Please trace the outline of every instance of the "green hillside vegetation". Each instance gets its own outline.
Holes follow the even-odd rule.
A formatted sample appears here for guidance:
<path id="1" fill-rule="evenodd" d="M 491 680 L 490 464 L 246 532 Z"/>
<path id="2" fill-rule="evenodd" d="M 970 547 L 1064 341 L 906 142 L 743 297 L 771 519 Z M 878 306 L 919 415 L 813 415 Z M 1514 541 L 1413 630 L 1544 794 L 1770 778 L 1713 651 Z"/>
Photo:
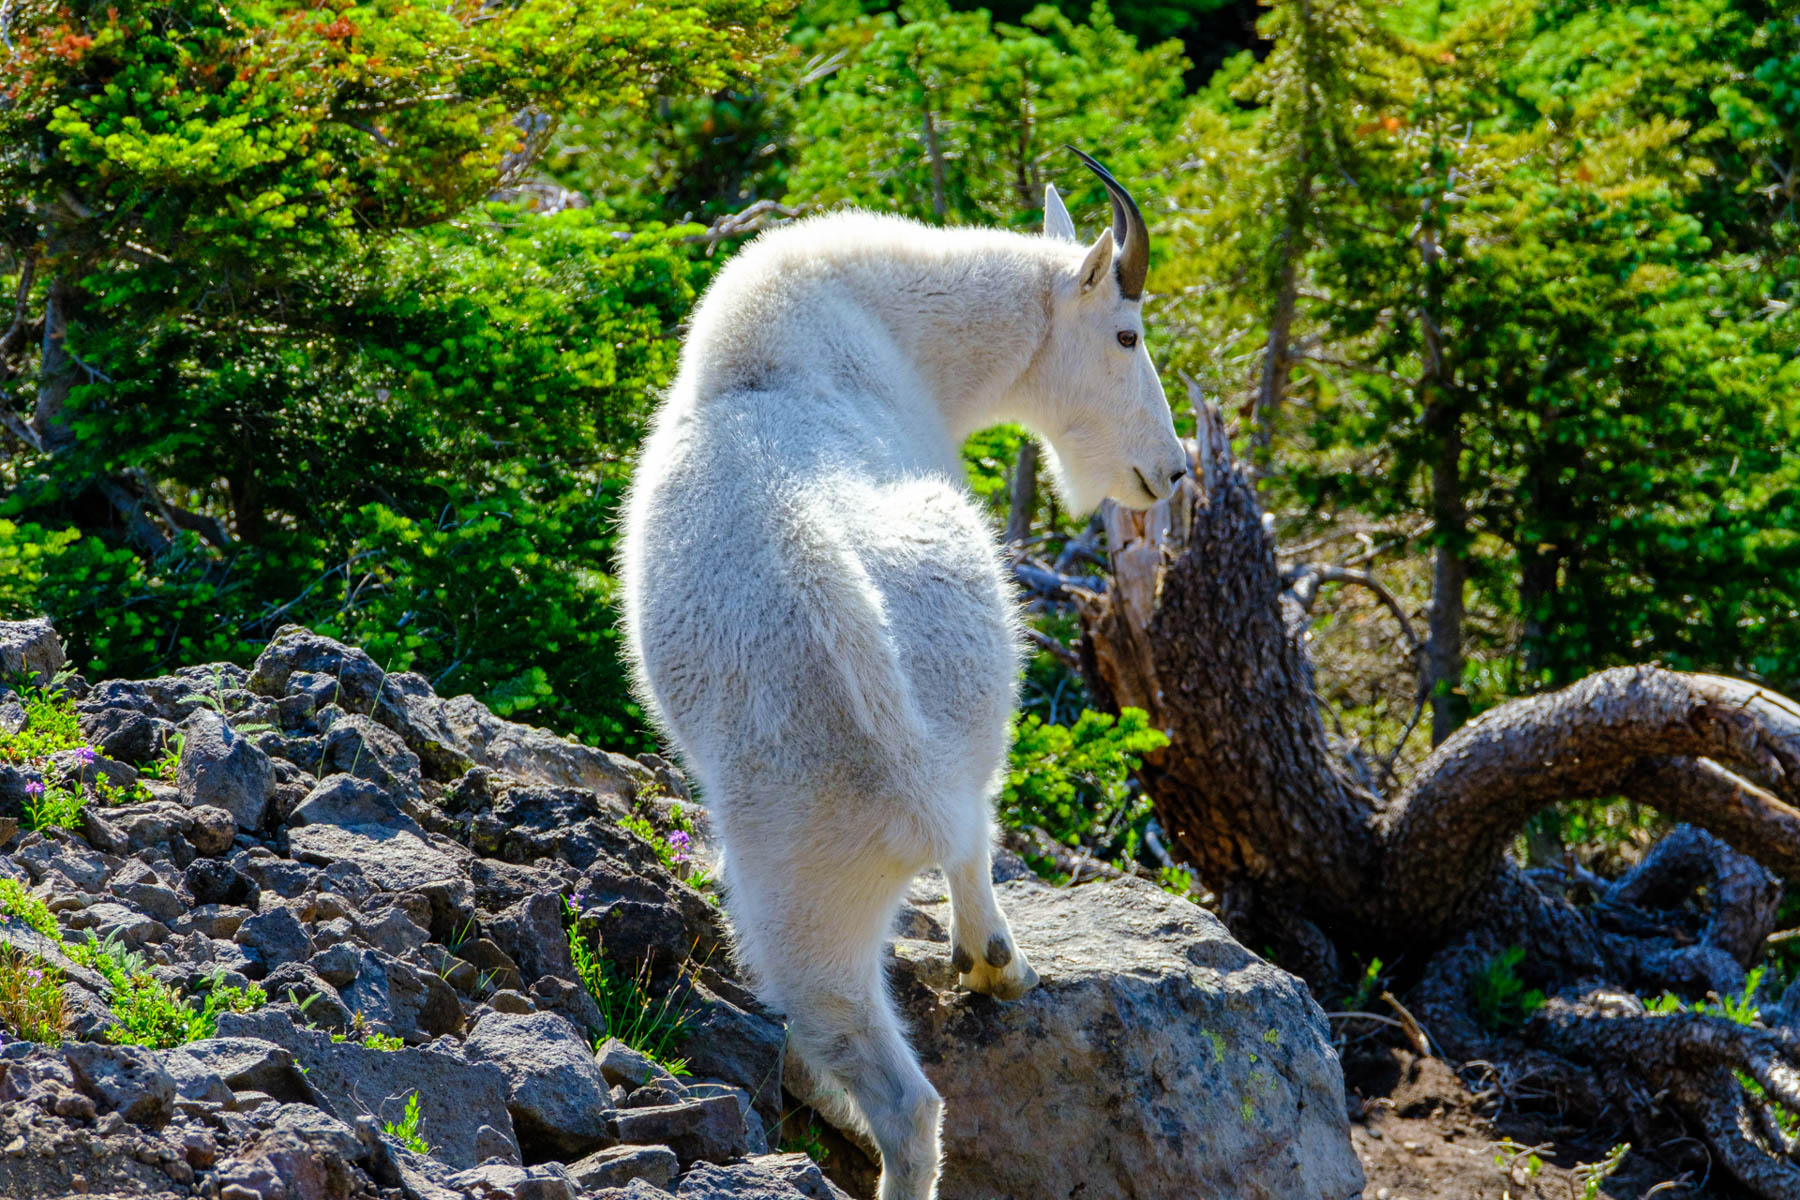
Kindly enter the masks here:
<path id="1" fill-rule="evenodd" d="M 996 5 L 718 0 L 672 5 L 516 3 L 487 16 L 400 2 L 74 5 L 18 0 L 0 61 L 0 385 L 0 614 L 52 616 L 85 670 L 137 674 L 196 659 L 248 659 L 278 624 L 295 620 L 366 646 L 378 662 L 598 744 L 647 750 L 653 742 L 620 668 L 611 554 L 616 507 L 648 409 L 672 375 L 684 313 L 722 261 L 764 221 L 847 202 L 940 221 L 1028 226 L 1049 180 L 1092 222 L 1105 199 L 1060 147 L 1091 148 L 1134 187 L 1155 231 L 1151 315 L 1155 354 L 1233 413 L 1285 542 L 1360 554 L 1428 631 L 1418 667 L 1368 635 L 1369 612 L 1347 594 L 1316 615 L 1323 696 L 1351 738 L 1394 741 L 1421 685 L 1433 707 L 1403 748 L 1410 759 L 1482 707 L 1614 663 L 1657 661 L 1800 687 L 1800 418 L 1800 192 L 1800 28 L 1793 3 L 1277 2 L 1246 33 L 1239 4 Z M 971 483 L 1004 523 L 1021 431 L 998 429 L 970 443 Z M 1061 658 L 1034 661 L 1026 697 L 1033 717 L 1074 726 L 1083 693 Z M 1033 553 L 1050 561 L 1084 528 L 1041 489 L 1032 496 Z M 1042 612 L 1043 628 L 1067 641 L 1067 613 Z M 1112 829 L 1113 851 L 1137 846 L 1139 831 Z"/>

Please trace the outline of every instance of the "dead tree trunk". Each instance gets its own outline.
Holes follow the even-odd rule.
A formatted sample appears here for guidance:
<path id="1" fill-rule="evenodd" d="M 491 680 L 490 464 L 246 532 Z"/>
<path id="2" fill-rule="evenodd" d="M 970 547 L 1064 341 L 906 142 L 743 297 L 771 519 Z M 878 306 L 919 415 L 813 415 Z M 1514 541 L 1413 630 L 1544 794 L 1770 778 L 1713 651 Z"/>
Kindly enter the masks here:
<path id="1" fill-rule="evenodd" d="M 1641 1122 L 1673 1112 L 1690 1122 L 1744 1184 L 1765 1197 L 1800 1195 L 1799 1153 L 1774 1113 L 1800 1111 L 1800 987 L 1764 1026 L 1739 1026 L 1719 1015 L 1650 1015 L 1632 994 L 1736 992 L 1773 927 L 1778 890 L 1769 871 L 1800 879 L 1800 704 L 1744 681 L 1643 667 L 1606 670 L 1560 692 L 1515 701 L 1490 711 L 1447 737 L 1407 783 L 1378 795 L 1333 750 L 1318 711 L 1304 642 L 1305 606 L 1284 588 L 1272 538 L 1247 475 L 1234 460 L 1216 409 L 1201 412 L 1193 481 L 1146 513 L 1106 512 L 1113 578 L 1104 594 L 1081 594 L 1084 671 L 1097 698 L 1146 709 L 1172 742 L 1147 762 L 1141 777 L 1173 846 L 1219 898 L 1221 914 L 1245 942 L 1268 947 L 1329 997 L 1337 994 L 1347 953 L 1408 962 L 1417 1012 L 1435 1040 L 1457 1058 L 1494 1057 L 1500 1042 L 1473 1017 L 1470 981 L 1510 945 L 1530 947 L 1524 971 L 1553 998 L 1507 1045 L 1559 1081 L 1565 1097 L 1620 1105 Z M 1616 882 L 1530 877 L 1507 857 L 1512 840 L 1533 813 L 1562 799 L 1628 796 L 1686 823 L 1630 875 Z"/>

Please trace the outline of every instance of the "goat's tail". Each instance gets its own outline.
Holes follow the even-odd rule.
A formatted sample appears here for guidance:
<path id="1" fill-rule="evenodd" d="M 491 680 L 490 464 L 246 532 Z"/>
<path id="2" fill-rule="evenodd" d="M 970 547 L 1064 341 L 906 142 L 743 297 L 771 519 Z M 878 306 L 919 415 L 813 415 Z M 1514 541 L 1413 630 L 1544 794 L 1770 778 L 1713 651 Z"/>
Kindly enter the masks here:
<path id="1" fill-rule="evenodd" d="M 836 521 L 816 499 L 802 492 L 789 500 L 777 517 L 783 533 L 783 558 L 811 631 L 842 689 L 846 704 L 857 726 L 887 747 L 907 750 L 924 745 L 925 727 L 888 626 L 885 601 Z"/>

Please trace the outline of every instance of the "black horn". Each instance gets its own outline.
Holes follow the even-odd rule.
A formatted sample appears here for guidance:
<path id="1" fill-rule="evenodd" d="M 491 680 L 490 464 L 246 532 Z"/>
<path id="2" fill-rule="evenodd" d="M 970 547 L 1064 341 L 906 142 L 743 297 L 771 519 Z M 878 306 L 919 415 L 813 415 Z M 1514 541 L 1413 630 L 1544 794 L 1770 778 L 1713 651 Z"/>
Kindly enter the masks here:
<path id="1" fill-rule="evenodd" d="M 1149 252 L 1149 240 L 1146 226 L 1137 205 L 1127 190 L 1094 158 L 1072 146 L 1068 146 L 1104 184 L 1111 199 L 1114 221 L 1113 233 L 1117 248 L 1115 256 L 1115 271 L 1123 296 L 1135 300 L 1141 298 L 1147 276 Z"/>

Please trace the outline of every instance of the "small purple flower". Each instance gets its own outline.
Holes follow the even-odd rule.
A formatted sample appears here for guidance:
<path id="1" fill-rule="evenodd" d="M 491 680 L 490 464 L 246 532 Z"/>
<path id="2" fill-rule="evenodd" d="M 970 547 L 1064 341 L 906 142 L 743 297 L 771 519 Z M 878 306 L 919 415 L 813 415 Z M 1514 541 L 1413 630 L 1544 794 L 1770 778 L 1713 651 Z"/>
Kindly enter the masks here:
<path id="1" fill-rule="evenodd" d="M 41 781 L 33 780 L 26 783 L 25 790 L 27 796 L 35 798 L 40 797 L 44 794 L 45 786 Z"/>
<path id="2" fill-rule="evenodd" d="M 678 850 L 685 850 L 691 845 L 691 839 L 688 833 L 679 829 L 670 833 L 667 839 L 670 845 Z"/>
<path id="3" fill-rule="evenodd" d="M 33 968 L 27 974 L 28 981 L 32 984 L 35 985 L 41 982 L 43 976 L 41 969 Z"/>
<path id="4" fill-rule="evenodd" d="M 97 755 L 95 751 L 89 746 L 83 746 L 76 749 L 75 753 L 78 761 L 85 765 L 91 765 L 96 761 Z"/>

